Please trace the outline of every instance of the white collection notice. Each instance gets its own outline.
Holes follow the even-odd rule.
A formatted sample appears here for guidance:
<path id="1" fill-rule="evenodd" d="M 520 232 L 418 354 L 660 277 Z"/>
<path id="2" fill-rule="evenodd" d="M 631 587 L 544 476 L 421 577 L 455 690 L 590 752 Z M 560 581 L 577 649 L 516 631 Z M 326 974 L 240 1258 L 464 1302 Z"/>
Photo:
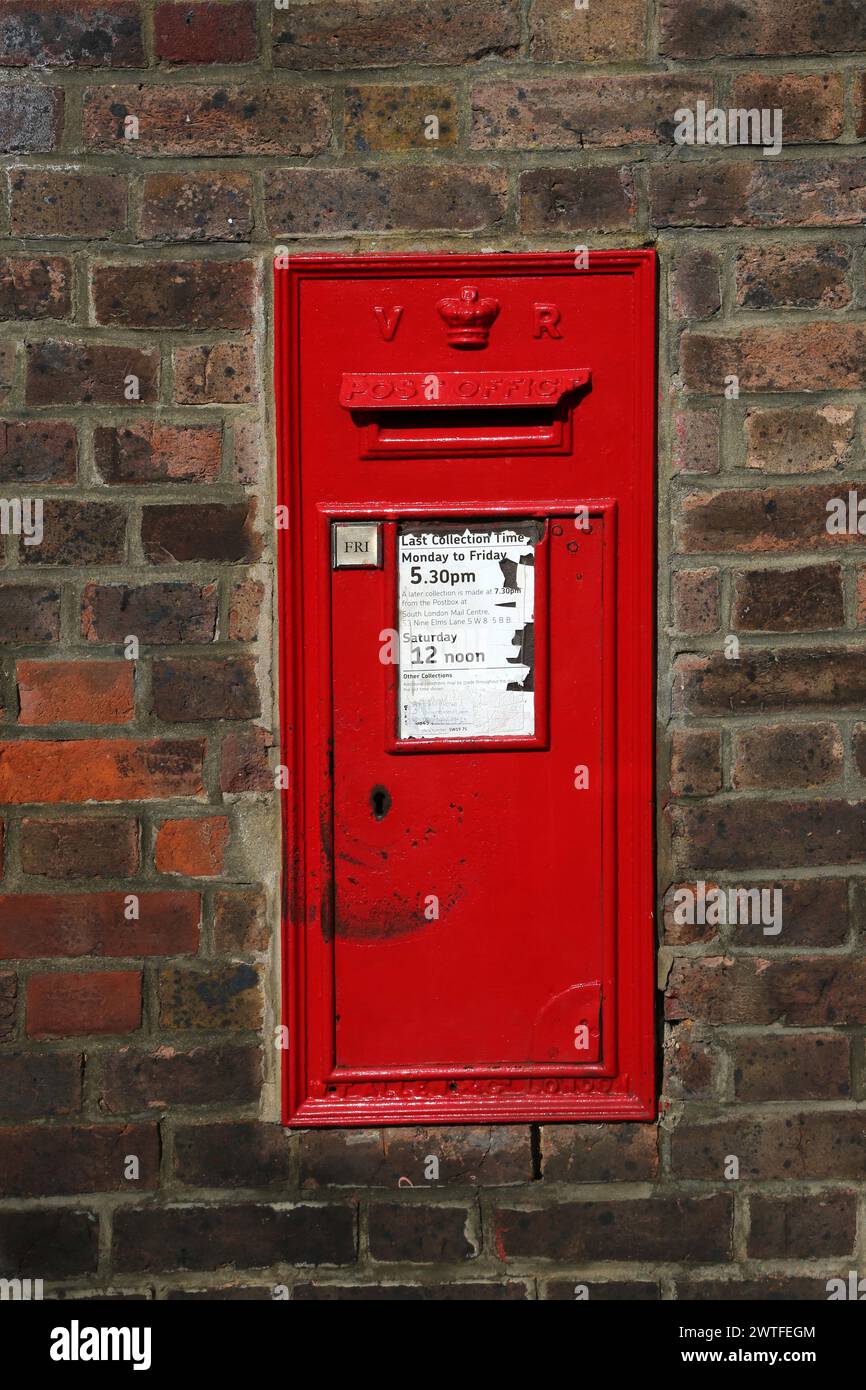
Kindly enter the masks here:
<path id="1" fill-rule="evenodd" d="M 485 522 L 464 527 L 458 522 L 435 524 L 404 524 L 398 531 L 399 683 L 400 738 L 405 739 L 455 739 L 533 735 L 535 730 L 534 678 L 534 557 L 541 524 L 533 522 Z"/>

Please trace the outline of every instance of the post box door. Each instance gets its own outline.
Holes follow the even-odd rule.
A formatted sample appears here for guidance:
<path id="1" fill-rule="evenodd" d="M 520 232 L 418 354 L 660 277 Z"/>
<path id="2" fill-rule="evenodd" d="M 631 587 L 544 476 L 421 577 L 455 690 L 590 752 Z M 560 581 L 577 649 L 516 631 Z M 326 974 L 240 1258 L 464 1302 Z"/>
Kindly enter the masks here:
<path id="1" fill-rule="evenodd" d="M 523 532 L 518 523 L 414 521 L 417 548 L 399 555 L 400 522 L 385 523 L 383 568 L 333 570 L 334 888 L 336 1063 L 339 1068 L 478 1066 L 598 1061 L 604 971 L 604 845 L 603 757 L 605 729 L 604 523 L 596 516 L 589 531 L 576 531 L 573 515 L 530 519 L 522 557 L 535 580 L 533 628 L 544 627 L 519 669 L 521 690 L 502 693 L 516 703 L 539 701 L 540 734 L 468 737 L 460 720 L 476 716 L 488 688 L 474 677 L 497 681 L 496 661 L 522 634 L 523 616 L 500 569 L 508 547 L 497 538 Z M 443 721 L 429 741 L 405 740 L 395 753 L 399 722 L 416 708 Z M 425 589 L 427 602 L 411 623 L 389 626 L 395 593 L 409 604 Z M 390 630 L 399 632 L 400 670 L 371 658 Z M 436 543 L 438 535 L 475 537 L 465 544 Z M 437 702 L 423 681 L 446 682 Z M 406 696 L 389 701 L 389 676 Z"/>

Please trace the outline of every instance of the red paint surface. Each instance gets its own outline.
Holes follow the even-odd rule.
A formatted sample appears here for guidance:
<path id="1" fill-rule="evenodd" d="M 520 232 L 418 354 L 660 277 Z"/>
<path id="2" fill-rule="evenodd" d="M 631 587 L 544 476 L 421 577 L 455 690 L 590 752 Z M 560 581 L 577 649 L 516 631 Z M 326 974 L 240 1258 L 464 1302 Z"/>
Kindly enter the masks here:
<path id="1" fill-rule="evenodd" d="M 654 1111 L 652 1020 L 652 894 L 654 254 L 637 251 L 592 254 L 587 272 L 562 255 L 299 257 L 275 273 L 280 494 L 292 521 L 280 535 L 282 758 L 292 770 L 285 796 L 286 870 L 285 998 L 291 1039 L 285 1073 L 287 1121 L 299 1125 L 650 1117 Z M 394 668 L 380 663 L 380 631 L 395 625 L 394 530 L 399 519 L 491 521 L 539 519 L 536 738 L 510 746 L 507 739 L 408 747 L 395 738 Z M 328 533 L 334 518 L 383 522 L 383 569 L 331 571 Z M 450 334 L 437 304 L 460 297 L 466 284 L 500 307 L 484 334 Z M 428 375 L 449 375 L 447 409 L 416 398 Z M 346 376 L 389 399 L 356 409 Z M 453 408 L 478 377 L 488 400 Z M 370 798 L 377 787 L 388 790 L 389 810 L 377 820 Z M 574 789 L 575 766 L 589 767 L 589 789 Z M 591 531 L 574 527 L 576 508 L 589 508 Z M 439 920 L 424 918 L 430 894 L 439 897 Z M 539 302 L 554 330 L 537 335 Z M 528 402 L 540 381 L 553 401 Z M 584 1026 L 590 1042 L 577 1052 L 574 1029 Z M 405 406 L 390 401 L 402 373 Z"/>

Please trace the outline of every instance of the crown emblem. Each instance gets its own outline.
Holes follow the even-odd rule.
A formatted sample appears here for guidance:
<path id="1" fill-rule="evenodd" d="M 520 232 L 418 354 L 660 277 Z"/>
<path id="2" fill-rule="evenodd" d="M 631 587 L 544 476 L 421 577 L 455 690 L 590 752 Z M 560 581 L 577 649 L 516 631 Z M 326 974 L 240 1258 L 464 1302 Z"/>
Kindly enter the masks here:
<path id="1" fill-rule="evenodd" d="M 438 311 L 447 326 L 449 345 L 461 349 L 477 349 L 487 346 L 490 329 L 500 310 L 499 300 L 491 297 L 480 299 L 477 287 L 465 284 L 459 291 L 459 296 L 443 298 L 437 304 Z"/>

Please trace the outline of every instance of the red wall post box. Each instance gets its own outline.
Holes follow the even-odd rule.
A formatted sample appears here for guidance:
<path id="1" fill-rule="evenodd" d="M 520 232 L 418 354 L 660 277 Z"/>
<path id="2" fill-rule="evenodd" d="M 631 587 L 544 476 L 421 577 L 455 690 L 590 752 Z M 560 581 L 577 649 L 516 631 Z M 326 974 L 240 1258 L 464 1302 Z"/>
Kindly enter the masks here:
<path id="1" fill-rule="evenodd" d="M 585 270 L 563 254 L 302 256 L 275 272 L 280 496 L 290 522 L 280 534 L 282 741 L 291 783 L 285 794 L 285 1004 L 289 1028 L 285 1086 L 288 1124 L 323 1125 L 651 1118 L 654 1112 L 652 807 L 654 564 L 654 253 L 641 250 L 593 253 Z"/>

